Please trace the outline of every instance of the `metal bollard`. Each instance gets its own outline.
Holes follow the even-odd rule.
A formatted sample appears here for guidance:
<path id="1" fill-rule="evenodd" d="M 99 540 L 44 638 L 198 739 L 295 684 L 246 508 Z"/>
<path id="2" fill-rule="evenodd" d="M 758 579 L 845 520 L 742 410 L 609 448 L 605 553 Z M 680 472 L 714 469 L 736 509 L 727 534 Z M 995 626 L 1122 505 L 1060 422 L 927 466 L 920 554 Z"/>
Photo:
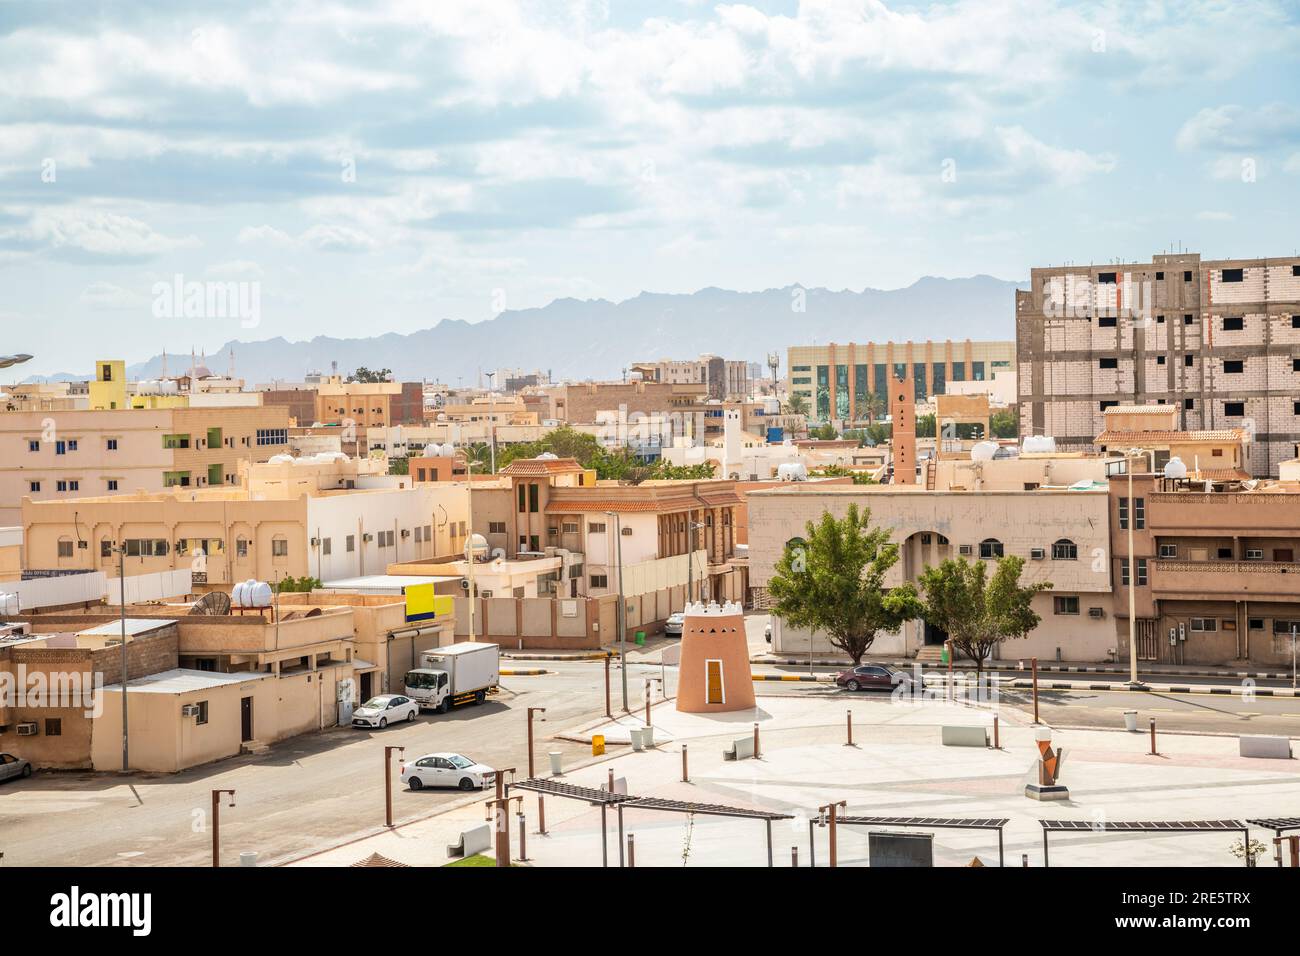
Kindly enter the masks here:
<path id="1" fill-rule="evenodd" d="M 797 846 L 792 846 L 791 851 L 792 868 L 798 868 L 798 850 Z"/>
<path id="2" fill-rule="evenodd" d="M 519 833 L 520 861 L 528 861 L 526 850 L 526 822 L 524 813 L 521 810 L 516 813 Z"/>
<path id="3" fill-rule="evenodd" d="M 847 739 L 846 746 L 853 746 L 853 720 L 851 710 L 846 712 L 847 726 Z"/>
<path id="4" fill-rule="evenodd" d="M 753 755 L 754 759 L 760 759 L 760 744 L 759 725 L 756 721 L 753 726 Z"/>
<path id="5" fill-rule="evenodd" d="M 631 868 L 635 868 L 634 834 L 630 833 L 627 836 L 627 867 Z"/>
<path id="6" fill-rule="evenodd" d="M 539 834 L 546 835 L 546 830 L 544 804 L 544 795 L 538 794 L 538 806 Z"/>
<path id="7" fill-rule="evenodd" d="M 689 782 L 687 745 L 684 742 L 681 749 L 682 763 L 682 782 Z"/>
<path id="8" fill-rule="evenodd" d="M 549 752 L 548 756 L 550 760 L 551 772 L 552 776 L 562 776 L 562 752 Z"/>
<path id="9" fill-rule="evenodd" d="M 1156 739 L 1156 722 L 1153 716 L 1150 720 L 1151 755 L 1158 755 Z"/>

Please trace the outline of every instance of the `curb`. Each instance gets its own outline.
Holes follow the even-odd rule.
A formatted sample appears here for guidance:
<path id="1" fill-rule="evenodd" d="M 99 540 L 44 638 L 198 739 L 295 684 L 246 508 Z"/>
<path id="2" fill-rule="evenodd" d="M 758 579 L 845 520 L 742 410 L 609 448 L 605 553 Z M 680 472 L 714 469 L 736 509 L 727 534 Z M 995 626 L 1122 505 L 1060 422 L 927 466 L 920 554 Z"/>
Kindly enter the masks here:
<path id="1" fill-rule="evenodd" d="M 794 675 L 770 674 L 751 674 L 753 681 L 812 682 L 830 683 L 833 682 L 833 676 L 828 675 L 824 676 Z"/>
<path id="2" fill-rule="evenodd" d="M 529 676 L 544 675 L 552 673 L 552 672 L 542 668 L 534 668 L 532 669 L 500 669 L 499 674 L 503 676 Z"/>
<path id="3" fill-rule="evenodd" d="M 1178 671 L 1144 670 L 1140 674 L 1170 677 L 1212 677 L 1265 680 L 1291 680 L 1290 672 L 1256 672 L 1221 669 L 1213 670 Z M 1126 667 L 1112 666 L 1078 666 L 1047 664 L 1039 663 L 1039 672 L 1128 675 L 1129 671 Z M 772 659 L 763 655 L 751 656 L 751 663 L 775 666 L 809 666 L 809 661 L 805 658 Z M 884 659 L 885 663 L 909 667 L 919 664 L 925 670 L 946 670 L 946 665 L 907 659 L 900 661 Z M 845 669 L 851 666 L 851 661 L 815 659 L 812 666 L 831 667 Z M 987 665 L 1008 664 L 1011 661 L 988 661 Z M 963 662 L 957 661 L 953 666 L 961 667 Z M 985 669 L 997 669 L 990 666 Z"/>
<path id="4" fill-rule="evenodd" d="M 562 656 L 558 655 L 527 655 L 502 653 L 501 658 L 505 660 L 560 663 L 574 661 L 596 661 L 603 660 L 608 655 L 604 652 L 597 653 L 586 653 Z M 617 652 L 611 652 L 611 656 L 617 656 Z"/>
<path id="5" fill-rule="evenodd" d="M 1240 688 L 1217 686 L 1177 685 L 1168 684 L 1150 685 L 1134 688 L 1125 685 L 1107 684 L 1074 684 L 1059 682 L 1047 682 L 1039 681 L 1039 690 L 1072 690 L 1113 691 L 1131 693 L 1187 694 L 1228 696 L 1242 693 Z M 1293 698 L 1300 697 L 1300 692 L 1287 688 L 1252 688 L 1251 694 L 1262 697 Z M 1002 685 L 1016 689 L 1033 689 L 1033 680 L 1017 679 Z"/>

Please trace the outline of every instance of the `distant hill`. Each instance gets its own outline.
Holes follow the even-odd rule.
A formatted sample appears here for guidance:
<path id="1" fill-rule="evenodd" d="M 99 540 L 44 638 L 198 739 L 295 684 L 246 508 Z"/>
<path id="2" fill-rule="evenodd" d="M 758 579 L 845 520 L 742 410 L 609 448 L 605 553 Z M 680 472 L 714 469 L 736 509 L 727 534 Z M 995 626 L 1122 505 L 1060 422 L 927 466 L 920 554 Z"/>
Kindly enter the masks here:
<path id="1" fill-rule="evenodd" d="M 323 337 L 295 343 L 279 338 L 255 342 L 230 342 L 208 357 L 213 370 L 224 373 L 229 349 L 234 348 L 237 374 L 250 383 L 300 379 L 309 368 L 328 372 L 331 360 L 346 374 L 359 366 L 392 369 L 396 379 L 475 383 L 478 371 L 505 367 L 550 370 L 556 379 L 617 378 L 630 362 L 664 358 L 691 358 L 705 352 L 762 362 L 769 351 L 781 353 L 783 373 L 787 346 L 828 342 L 1014 338 L 1014 291 L 1028 285 L 981 275 L 954 279 L 924 277 L 906 288 L 891 290 L 833 291 L 819 288 L 803 291 L 805 311 L 794 311 L 797 286 L 746 293 L 707 287 L 692 294 L 643 293 L 624 301 L 560 299 L 540 308 L 507 311 L 477 324 L 449 318 L 418 332 L 349 339 Z M 132 378 L 155 378 L 161 373 L 161 356 L 127 368 Z M 181 371 L 188 357 L 169 355 L 169 372 Z"/>

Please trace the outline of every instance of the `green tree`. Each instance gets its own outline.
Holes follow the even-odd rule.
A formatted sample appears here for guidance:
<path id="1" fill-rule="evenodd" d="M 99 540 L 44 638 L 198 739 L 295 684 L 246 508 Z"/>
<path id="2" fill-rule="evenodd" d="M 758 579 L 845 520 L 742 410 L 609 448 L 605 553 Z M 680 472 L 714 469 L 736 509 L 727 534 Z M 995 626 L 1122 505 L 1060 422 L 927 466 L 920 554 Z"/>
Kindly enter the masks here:
<path id="1" fill-rule="evenodd" d="M 870 475 L 864 472 L 850 469 L 841 465 L 831 464 L 816 469 L 809 473 L 810 477 L 851 477 L 854 484 L 867 485 L 873 485 L 877 483 Z"/>
<path id="2" fill-rule="evenodd" d="M 660 458 L 650 469 L 650 478 L 658 480 L 706 480 L 715 477 L 713 465 L 706 463 L 690 465 L 675 465 Z"/>
<path id="3" fill-rule="evenodd" d="M 1017 555 L 999 558 L 991 580 L 987 575 L 988 561 L 969 561 L 963 558 L 946 560 L 936 567 L 927 566 L 918 580 L 925 597 L 921 616 L 932 625 L 946 631 L 954 647 L 975 662 L 978 675 L 993 648 L 1006 640 L 1023 637 L 1038 625 L 1041 617 L 1030 607 L 1035 594 L 1054 587 L 1049 581 L 1022 586 L 1019 581 L 1025 560 Z"/>
<path id="4" fill-rule="evenodd" d="M 936 417 L 933 413 L 922 415 L 917 417 L 916 422 L 916 437 L 921 438 L 931 438 L 935 437 Z"/>
<path id="5" fill-rule="evenodd" d="M 899 545 L 890 542 L 889 530 L 870 526 L 871 511 L 851 504 L 842 520 L 825 511 L 819 523 L 807 522 L 807 538 L 788 541 L 769 584 L 769 592 L 775 603 L 772 612 L 794 626 L 825 633 L 832 645 L 848 654 L 857 665 L 881 630 L 894 631 L 905 621 L 920 616 L 921 606 L 915 588 L 908 583 L 892 589 L 884 586 L 885 575 L 899 560 Z"/>
<path id="6" fill-rule="evenodd" d="M 283 578 L 276 584 L 275 589 L 278 593 L 309 592 L 322 586 L 321 581 L 317 578 L 306 576 L 297 579 L 290 575 Z"/>
<path id="7" fill-rule="evenodd" d="M 389 475 L 400 476 L 405 476 L 409 475 L 409 456 L 402 456 L 393 458 L 389 460 Z"/>
<path id="8" fill-rule="evenodd" d="M 840 436 L 831 423 L 826 423 L 809 430 L 809 437 L 814 439 L 823 440 L 837 440 Z"/>
<path id="9" fill-rule="evenodd" d="M 803 393 L 797 392 L 791 392 L 788 397 L 786 403 L 786 409 L 789 414 L 807 416 L 809 412 L 809 405 L 806 397 Z"/>
<path id="10" fill-rule="evenodd" d="M 1019 432 L 1018 414 L 1010 410 L 1000 410 L 993 413 L 990 417 L 990 432 L 994 438 L 1013 438 L 1018 436 Z"/>
<path id="11" fill-rule="evenodd" d="M 857 420 L 866 420 L 869 425 L 873 424 L 881 408 L 881 400 L 879 395 L 873 391 L 863 393 L 857 393 L 855 415 Z"/>
<path id="12" fill-rule="evenodd" d="M 391 382 L 392 378 L 392 373 L 391 369 L 386 368 L 378 370 L 371 370 L 363 366 L 357 368 L 347 381 L 363 383 L 376 383 Z"/>

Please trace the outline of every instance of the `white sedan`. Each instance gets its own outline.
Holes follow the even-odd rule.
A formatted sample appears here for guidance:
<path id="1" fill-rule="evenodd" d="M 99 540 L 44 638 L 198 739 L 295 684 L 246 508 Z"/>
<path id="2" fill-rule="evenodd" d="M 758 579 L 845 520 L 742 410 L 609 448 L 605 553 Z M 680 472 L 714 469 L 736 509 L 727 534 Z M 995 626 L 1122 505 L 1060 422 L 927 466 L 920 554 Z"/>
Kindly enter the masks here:
<path id="1" fill-rule="evenodd" d="M 353 712 L 352 727 L 370 727 L 385 728 L 391 723 L 415 720 L 419 713 L 419 703 L 403 695 L 382 695 L 372 698 Z"/>
<path id="2" fill-rule="evenodd" d="M 467 791 L 477 789 L 481 790 L 495 784 L 496 771 L 463 755 L 449 752 L 442 752 L 425 755 L 402 765 L 400 780 L 414 792 L 429 787 L 449 788 L 453 787 Z"/>

